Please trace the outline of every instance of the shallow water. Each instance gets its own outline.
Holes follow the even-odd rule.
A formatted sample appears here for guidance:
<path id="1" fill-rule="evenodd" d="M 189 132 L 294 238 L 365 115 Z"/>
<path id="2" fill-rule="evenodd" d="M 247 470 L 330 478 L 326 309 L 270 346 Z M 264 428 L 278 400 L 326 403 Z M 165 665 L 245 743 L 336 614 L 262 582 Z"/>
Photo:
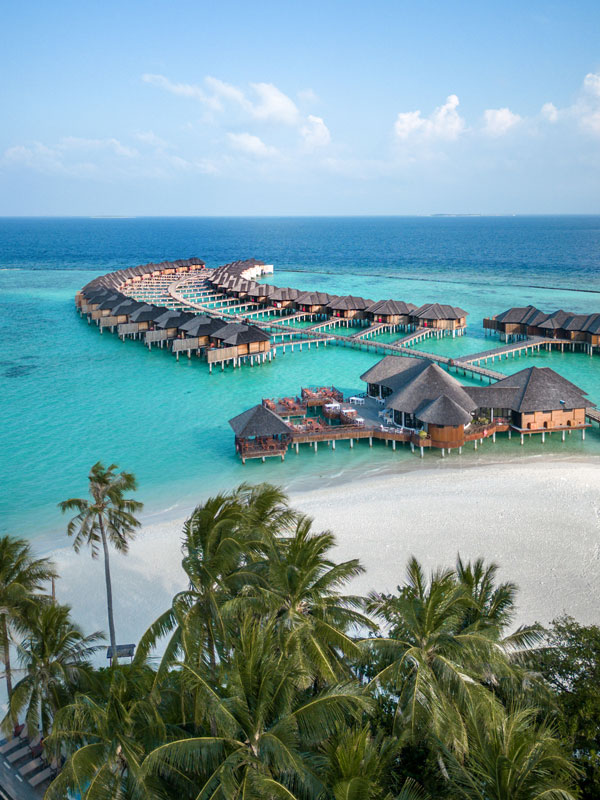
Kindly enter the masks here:
<path id="1" fill-rule="evenodd" d="M 302 384 L 332 383 L 349 392 L 362 389 L 359 375 L 379 358 L 373 354 L 334 346 L 280 355 L 272 364 L 209 375 L 203 362 L 181 359 L 179 363 L 166 351 L 148 351 L 138 342 L 123 342 L 80 319 L 73 309 L 73 293 L 93 276 L 122 266 L 199 254 L 212 266 L 252 255 L 275 265 L 275 275 L 268 280 L 278 285 L 379 298 L 390 297 L 415 302 L 438 301 L 459 305 L 468 311 L 468 336 L 419 342 L 415 348 L 450 356 L 495 347 L 495 340 L 484 338 L 481 319 L 511 306 L 532 303 L 546 310 L 600 311 L 600 219 L 596 217 L 545 217 L 541 218 L 465 218 L 266 219 L 0 220 L 0 531 L 42 538 L 50 546 L 63 542 L 64 524 L 56 508 L 57 501 L 84 493 L 88 468 L 99 459 L 136 472 L 148 516 L 179 513 L 210 492 L 243 481 L 271 480 L 297 489 L 376 472 L 456 464 L 457 455 L 443 462 L 432 452 L 422 462 L 405 449 L 361 446 L 290 453 L 285 462 L 249 462 L 244 468 L 235 456 L 228 419 L 266 396 L 297 393 Z M 558 437 L 548 437 L 544 446 L 536 438 L 521 448 L 515 438 L 464 452 L 460 462 L 468 466 L 485 459 L 576 458 L 600 454 L 600 436 L 595 428 L 584 444 L 576 434 L 563 444 Z M 582 354 L 542 352 L 538 356 L 496 361 L 493 367 L 508 374 L 532 364 L 554 367 L 600 402 L 600 360 Z"/>

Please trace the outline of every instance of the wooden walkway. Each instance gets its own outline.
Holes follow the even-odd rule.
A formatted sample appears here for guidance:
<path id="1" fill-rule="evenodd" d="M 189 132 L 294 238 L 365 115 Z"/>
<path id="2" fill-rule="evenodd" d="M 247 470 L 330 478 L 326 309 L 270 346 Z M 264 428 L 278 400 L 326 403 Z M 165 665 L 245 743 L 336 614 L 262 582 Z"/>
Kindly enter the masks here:
<path id="1" fill-rule="evenodd" d="M 592 422 L 597 422 L 600 426 L 600 410 L 591 407 L 586 409 L 586 417 Z"/>
<path id="2" fill-rule="evenodd" d="M 457 364 L 450 358 L 402 346 L 396 343 L 385 343 L 354 338 L 336 333 L 330 333 L 314 330 L 309 327 L 299 331 L 305 339 L 313 338 L 326 339 L 330 342 L 343 346 L 348 346 L 366 350 L 382 355 L 397 355 L 427 359 L 447 369 L 462 370 L 464 375 L 468 372 L 481 379 L 486 378 L 490 382 L 506 377 L 502 373 L 480 366 L 466 362 Z M 222 317 L 238 322 L 242 319 L 239 315 L 230 314 L 223 312 L 219 314 L 205 305 L 188 300 L 180 294 L 179 290 L 186 281 L 181 279 L 172 284 L 169 288 L 169 292 L 173 298 L 179 302 L 187 303 L 189 307 L 199 310 L 209 315 Z M 290 326 L 273 320 L 266 320 L 254 319 L 253 324 L 266 330 L 275 331 L 279 333 L 290 333 Z"/>
<path id="3" fill-rule="evenodd" d="M 423 328 L 419 327 L 414 331 L 394 341 L 394 344 L 405 346 L 416 343 L 432 336 L 435 330 L 432 328 Z"/>
<path id="4" fill-rule="evenodd" d="M 531 338 L 492 349 L 462 356 L 458 356 L 453 359 L 455 364 L 477 363 L 482 361 L 486 364 L 489 358 L 492 364 L 497 357 L 500 361 L 504 355 L 507 359 L 510 354 L 513 355 L 538 351 L 544 346 L 561 346 L 563 349 L 565 344 L 571 344 L 570 340 L 554 339 L 543 337 L 531 337 Z"/>

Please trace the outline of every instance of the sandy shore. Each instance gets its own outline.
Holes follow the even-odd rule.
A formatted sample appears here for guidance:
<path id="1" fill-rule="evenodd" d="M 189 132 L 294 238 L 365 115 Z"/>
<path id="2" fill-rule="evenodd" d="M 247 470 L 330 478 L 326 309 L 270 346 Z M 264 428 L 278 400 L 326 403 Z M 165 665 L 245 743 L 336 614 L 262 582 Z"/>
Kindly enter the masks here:
<path id="1" fill-rule="evenodd" d="M 367 573 L 355 582 L 353 591 L 365 593 L 372 589 L 391 591 L 403 578 L 407 558 L 414 553 L 428 569 L 441 565 L 452 565 L 458 552 L 465 558 L 484 557 L 501 565 L 501 577 L 519 584 L 519 621 L 549 621 L 565 611 L 584 623 L 600 623 L 597 587 L 600 580 L 600 460 L 594 458 L 584 461 L 508 463 L 468 468 L 447 468 L 380 476 L 290 495 L 295 506 L 314 517 L 317 529 L 331 528 L 338 538 L 337 558 L 359 557 Z M 168 607 L 173 593 L 185 587 L 185 577 L 180 566 L 180 534 L 182 519 L 147 524 L 126 558 L 115 554 L 112 558 L 118 641 L 134 643 L 151 620 Z M 93 562 L 86 552 L 77 556 L 67 547 L 54 553 L 62 578 L 56 587 L 59 600 L 72 604 L 75 616 L 87 631 L 106 628 L 103 571 L 101 562 Z"/>

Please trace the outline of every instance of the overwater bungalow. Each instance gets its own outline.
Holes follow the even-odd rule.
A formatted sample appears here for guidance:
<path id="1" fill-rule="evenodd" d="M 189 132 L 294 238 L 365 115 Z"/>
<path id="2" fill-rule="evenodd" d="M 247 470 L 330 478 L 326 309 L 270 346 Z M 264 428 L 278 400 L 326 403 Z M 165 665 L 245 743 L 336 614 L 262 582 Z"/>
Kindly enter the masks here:
<path id="1" fill-rule="evenodd" d="M 228 421 L 235 434 L 235 447 L 243 462 L 249 457 L 260 457 L 264 461 L 267 456 L 279 456 L 284 459 L 291 437 L 291 429 L 278 415 L 261 404 L 253 407 Z"/>
<path id="2" fill-rule="evenodd" d="M 174 338 L 178 336 L 178 330 L 179 326 L 193 319 L 194 315 L 184 312 L 171 309 L 166 309 L 162 315 L 154 319 L 152 327 L 156 330 L 161 330 L 166 332 L 166 338 Z"/>
<path id="3" fill-rule="evenodd" d="M 467 391 L 477 403 L 479 411 L 493 420 L 499 416 L 509 417 L 511 426 L 520 433 L 541 433 L 556 430 L 584 429 L 589 426 L 586 422 L 586 409 L 594 406 L 584 391 L 549 368 L 528 367 L 487 387 L 468 387 Z"/>
<path id="4" fill-rule="evenodd" d="M 323 315 L 328 314 L 328 306 L 337 296 L 321 292 L 301 292 L 295 300 L 294 305 L 298 311 L 312 314 Z"/>
<path id="5" fill-rule="evenodd" d="M 224 320 L 215 318 L 200 314 L 192 316 L 192 318 L 182 323 L 178 326 L 179 335 L 183 338 L 195 338 L 199 339 L 199 347 L 208 346 L 211 334 L 221 329 L 226 324 Z"/>
<path id="6" fill-rule="evenodd" d="M 275 308 L 282 309 L 294 307 L 295 302 L 300 295 L 300 291 L 296 289 L 284 287 L 285 288 L 274 287 L 274 290 L 271 292 L 270 297 L 272 303 Z"/>
<path id="7" fill-rule="evenodd" d="M 600 346 L 600 314 L 578 314 L 560 309 L 551 313 L 544 312 L 530 305 L 526 307 L 514 307 L 492 317 L 483 319 L 483 329 L 498 332 L 501 338 L 507 341 L 515 339 L 537 336 L 553 339 L 561 339 L 580 344 L 592 355 L 594 347 Z"/>
<path id="8" fill-rule="evenodd" d="M 142 307 L 134 311 L 129 315 L 128 322 L 129 325 L 138 325 L 134 331 L 133 327 L 130 332 L 143 332 L 149 330 L 155 320 L 162 316 L 168 309 L 151 304 L 144 304 Z"/>
<path id="9" fill-rule="evenodd" d="M 412 312 L 416 310 L 417 306 L 411 303 L 407 303 L 402 301 L 388 300 L 381 300 L 372 304 L 366 309 L 366 313 L 373 323 L 381 323 L 393 325 L 407 326 L 410 322 L 410 316 Z"/>
<path id="10" fill-rule="evenodd" d="M 242 323 L 227 323 L 217 330 L 210 334 L 209 339 L 211 348 L 227 349 L 228 353 L 222 356 L 228 358 L 237 358 L 249 355 L 263 356 L 271 351 L 271 338 L 268 333 L 255 326 Z"/>
<path id="11" fill-rule="evenodd" d="M 327 304 L 327 310 L 330 316 L 337 317 L 348 320 L 361 320 L 369 318 L 365 311 L 373 305 L 373 301 L 361 297 L 349 296 L 336 297 Z"/>
<path id="12" fill-rule="evenodd" d="M 421 306 L 410 313 L 411 321 L 416 327 L 433 328 L 442 331 L 451 331 L 453 335 L 458 332 L 462 332 L 466 327 L 466 317 L 468 312 L 460 308 L 449 305 L 436 303 L 429 303 Z"/>

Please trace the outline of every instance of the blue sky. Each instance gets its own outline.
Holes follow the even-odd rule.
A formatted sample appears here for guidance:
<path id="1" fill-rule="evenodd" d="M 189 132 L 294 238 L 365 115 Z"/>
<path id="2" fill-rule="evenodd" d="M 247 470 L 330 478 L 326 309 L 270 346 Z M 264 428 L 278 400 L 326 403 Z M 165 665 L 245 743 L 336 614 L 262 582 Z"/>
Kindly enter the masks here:
<path id="1" fill-rule="evenodd" d="M 2 124 L 0 128 L 0 215 L 174 215 L 514 213 L 600 213 L 600 4 L 596 2 L 473 2 L 381 1 L 176 2 L 24 2 L 5 5 L 0 38 Z"/>

